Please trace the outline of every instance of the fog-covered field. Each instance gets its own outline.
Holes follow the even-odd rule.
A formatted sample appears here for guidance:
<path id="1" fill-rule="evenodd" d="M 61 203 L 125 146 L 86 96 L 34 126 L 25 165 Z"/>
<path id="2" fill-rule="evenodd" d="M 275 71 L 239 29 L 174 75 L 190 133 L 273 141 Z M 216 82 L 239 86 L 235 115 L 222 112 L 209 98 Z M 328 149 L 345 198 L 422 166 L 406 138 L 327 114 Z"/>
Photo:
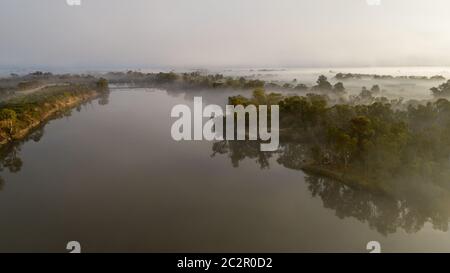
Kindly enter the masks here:
<path id="1" fill-rule="evenodd" d="M 379 85 L 382 91 L 380 95 L 390 98 L 419 99 L 432 99 L 430 88 L 441 84 L 444 80 L 425 80 L 401 79 L 398 77 L 411 76 L 419 77 L 423 76 L 430 77 L 440 75 L 448 79 L 450 78 L 450 67 L 356 67 L 354 68 L 255 68 L 227 69 L 212 69 L 207 71 L 211 73 L 220 73 L 229 76 L 243 76 L 249 78 L 255 78 L 267 81 L 267 82 L 305 84 L 310 87 L 314 85 L 317 78 L 321 75 L 325 75 L 329 80 L 333 84 L 339 81 L 335 77 L 337 73 L 369 74 L 372 75 L 387 75 L 395 77 L 395 79 L 371 79 L 367 78 L 344 80 L 342 81 L 349 95 L 358 95 L 363 87 L 369 88 L 374 85 Z"/>

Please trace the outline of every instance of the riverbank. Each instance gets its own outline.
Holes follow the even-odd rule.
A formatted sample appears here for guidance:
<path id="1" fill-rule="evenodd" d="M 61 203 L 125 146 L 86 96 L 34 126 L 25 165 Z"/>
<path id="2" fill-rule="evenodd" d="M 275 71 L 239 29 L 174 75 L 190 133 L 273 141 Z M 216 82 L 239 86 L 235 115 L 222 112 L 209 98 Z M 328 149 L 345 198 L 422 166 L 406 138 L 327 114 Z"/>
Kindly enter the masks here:
<path id="1" fill-rule="evenodd" d="M 44 124 L 53 117 L 59 113 L 69 110 L 83 103 L 99 97 L 102 93 L 94 88 L 90 88 L 86 86 L 56 86 L 48 87 L 38 93 L 34 93 L 20 98 L 4 102 L 0 106 L 0 148 L 1 148 L 15 141 L 23 139 L 36 128 Z"/>

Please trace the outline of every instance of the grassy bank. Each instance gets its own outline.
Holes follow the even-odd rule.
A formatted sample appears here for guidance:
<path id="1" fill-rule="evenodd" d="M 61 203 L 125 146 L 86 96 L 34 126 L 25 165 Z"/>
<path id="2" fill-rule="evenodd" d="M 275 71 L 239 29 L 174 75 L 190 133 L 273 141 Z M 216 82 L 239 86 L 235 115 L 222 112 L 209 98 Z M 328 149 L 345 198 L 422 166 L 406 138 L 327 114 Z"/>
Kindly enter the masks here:
<path id="1" fill-rule="evenodd" d="M 38 92 L 24 96 L 16 98 L 0 103 L 0 147 L 16 140 L 19 140 L 25 137 L 35 128 L 44 123 L 52 117 L 57 114 L 72 108 L 82 103 L 97 97 L 102 93 L 98 88 L 92 87 L 85 85 L 69 85 L 67 86 L 50 86 Z"/>

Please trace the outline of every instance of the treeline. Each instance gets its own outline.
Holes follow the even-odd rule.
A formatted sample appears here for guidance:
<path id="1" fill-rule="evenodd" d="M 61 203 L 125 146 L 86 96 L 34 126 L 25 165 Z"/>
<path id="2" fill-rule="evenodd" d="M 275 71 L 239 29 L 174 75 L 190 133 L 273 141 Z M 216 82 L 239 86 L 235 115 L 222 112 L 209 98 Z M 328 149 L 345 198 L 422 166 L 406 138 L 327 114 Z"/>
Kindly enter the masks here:
<path id="1" fill-rule="evenodd" d="M 340 80 L 348 80 L 357 79 L 355 80 L 364 79 L 385 80 L 424 80 L 439 81 L 443 81 L 447 79 L 441 75 L 437 75 L 429 77 L 425 76 L 401 76 L 383 75 L 371 74 L 349 73 L 338 73 L 335 75 L 335 79 Z"/>
<path id="2" fill-rule="evenodd" d="M 196 89 L 200 88 L 209 89 L 223 88 L 242 89 L 248 89 L 263 88 L 268 90 L 281 91 L 297 91 L 305 94 L 309 92 L 326 95 L 341 102 L 347 93 L 344 83 L 339 81 L 332 84 L 325 75 L 320 75 L 315 83 L 311 86 L 299 82 L 295 79 L 291 82 L 284 83 L 270 82 L 257 79 L 250 79 L 243 77 L 237 77 L 225 76 L 221 74 L 207 74 L 199 72 L 182 73 L 178 74 L 174 72 L 144 73 L 133 71 L 126 72 L 109 72 L 104 77 L 114 84 L 129 84 L 137 86 L 149 87 L 179 87 L 185 89 Z M 363 87 L 358 95 L 349 96 L 349 100 L 345 101 L 346 103 L 363 104 L 371 103 L 379 101 L 388 102 L 386 98 L 380 96 L 383 91 L 378 84 L 374 84 L 371 88 Z M 425 77 L 411 76 L 398 76 L 362 74 L 349 74 L 337 73 L 335 79 L 338 80 L 344 80 L 353 78 L 360 79 L 364 77 L 369 77 L 373 79 L 393 79 L 426 80 L 441 81 L 446 79 L 442 76 Z M 441 98 L 450 97 L 450 80 L 436 87 L 431 88 L 432 95 L 437 98 Z"/>
<path id="3" fill-rule="evenodd" d="M 178 87 L 189 88 L 223 88 L 246 89 L 251 89 L 265 86 L 265 81 L 248 79 L 243 77 L 239 78 L 230 77 L 226 77 L 221 74 L 203 74 L 199 72 L 183 73 L 180 74 L 172 72 L 146 73 L 131 71 L 127 72 L 112 72 L 105 74 L 105 78 L 109 80 L 113 84 L 128 84 L 140 86 L 155 86 L 155 87 L 171 85 L 172 87 L 178 85 Z"/>
<path id="4" fill-rule="evenodd" d="M 329 95 L 339 98 L 347 94 L 343 81 L 347 79 L 355 78 L 360 79 L 364 77 L 370 77 L 374 79 L 425 79 L 426 77 L 407 76 L 397 77 L 386 75 L 354 74 L 348 73 L 349 74 L 338 73 L 335 77 L 335 83 L 331 83 L 325 75 L 320 75 L 315 83 L 309 86 L 296 80 L 282 83 L 251 78 L 226 76 L 222 74 L 208 74 L 200 71 L 185 73 L 166 72 L 152 73 L 144 73 L 136 71 L 129 71 L 125 72 L 109 72 L 102 76 L 112 84 L 122 85 L 124 84 L 128 85 L 146 87 L 164 87 L 190 89 L 218 89 L 222 88 L 241 89 L 247 89 L 264 88 L 268 90 L 300 92 L 305 94 L 311 92 Z M 0 78 L 0 98 L 9 96 L 13 94 L 17 91 L 31 89 L 48 84 L 57 84 L 61 83 L 93 85 L 98 81 L 98 77 L 86 74 L 54 74 L 47 72 L 38 71 L 22 76 L 13 73 L 9 78 Z M 375 85 L 368 89 L 364 87 L 359 95 L 366 103 L 370 101 L 381 92 L 379 85 Z M 450 96 L 450 82 L 446 82 L 439 86 L 431 89 L 432 93 L 435 97 L 446 97 Z M 445 78 L 441 76 L 434 76 L 427 79 L 430 80 L 444 80 Z"/>
<path id="5" fill-rule="evenodd" d="M 235 89 L 253 89 L 260 88 L 283 91 L 299 91 L 305 93 L 310 92 L 321 93 L 336 97 L 340 97 L 346 94 L 345 86 L 341 81 L 334 84 L 330 83 L 326 76 L 322 75 L 318 77 L 316 84 L 309 86 L 302 83 L 298 83 L 296 79 L 289 83 L 268 82 L 263 80 L 241 77 L 225 76 L 221 74 L 205 74 L 200 72 L 180 73 L 171 72 L 145 73 L 132 71 L 126 72 L 111 72 L 103 75 L 111 84 L 127 84 L 135 86 L 150 87 L 165 87 L 189 89 L 220 89 L 224 88 Z"/>
<path id="6" fill-rule="evenodd" d="M 327 95 L 342 102 L 344 97 L 348 93 L 343 82 L 339 81 L 332 84 L 325 75 L 320 75 L 315 83 L 311 87 L 303 83 L 298 83 L 296 79 L 291 82 L 284 83 L 270 82 L 257 79 L 250 79 L 243 77 L 237 77 L 225 76 L 221 74 L 206 74 L 199 72 L 182 73 L 178 74 L 174 72 L 144 73 L 133 71 L 126 72 L 109 72 L 104 77 L 114 84 L 129 84 L 134 86 L 153 87 L 177 87 L 185 89 L 196 89 L 200 88 L 207 89 L 218 89 L 222 88 L 241 89 L 250 89 L 263 88 L 268 90 L 300 92 L 305 94 L 309 92 Z M 358 95 L 349 97 L 348 103 L 372 103 L 381 100 L 386 102 L 386 98 L 381 97 L 383 91 L 378 84 L 374 84 L 371 88 L 363 87 Z M 438 98 L 445 97 L 450 97 L 450 79 L 449 81 L 431 89 L 433 95 Z M 366 74 L 346 74 L 338 73 L 335 79 L 344 80 L 353 77 L 362 77 Z M 402 78 L 400 77 L 372 75 L 366 75 L 375 78 L 373 79 Z M 428 79 L 439 80 L 446 79 L 441 76 L 435 76 Z M 415 76 L 408 76 L 407 79 L 419 79 Z"/>
<path id="7" fill-rule="evenodd" d="M 448 82 L 443 83 L 437 87 L 434 87 L 430 89 L 434 97 L 439 98 L 443 98 L 450 97 L 450 80 L 446 81 Z"/>
<path id="8" fill-rule="evenodd" d="M 92 75 L 86 74 L 53 74 L 49 72 L 36 71 L 25 75 L 20 75 L 12 73 L 9 77 L 0 78 L 0 99 L 6 99 L 10 98 L 19 93 L 21 93 L 17 91 L 25 91 L 31 89 L 33 89 L 51 84 L 53 85 L 64 84 L 71 84 L 82 85 L 95 86 L 99 78 Z"/>

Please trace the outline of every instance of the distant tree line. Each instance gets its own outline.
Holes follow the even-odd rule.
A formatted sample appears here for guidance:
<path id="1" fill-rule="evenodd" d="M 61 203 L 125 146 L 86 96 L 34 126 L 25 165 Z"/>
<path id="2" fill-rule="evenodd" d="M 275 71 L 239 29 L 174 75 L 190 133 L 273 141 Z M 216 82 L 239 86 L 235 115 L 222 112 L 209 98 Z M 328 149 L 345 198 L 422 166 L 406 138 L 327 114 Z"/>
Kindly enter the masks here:
<path id="1" fill-rule="evenodd" d="M 444 76 L 440 75 L 435 75 L 430 77 L 424 76 L 401 76 L 383 75 L 371 74 L 349 73 L 337 73 L 334 77 L 338 80 L 364 79 L 385 80 L 395 80 L 393 79 L 402 80 L 424 80 L 439 81 L 443 81 L 447 79 Z"/>

